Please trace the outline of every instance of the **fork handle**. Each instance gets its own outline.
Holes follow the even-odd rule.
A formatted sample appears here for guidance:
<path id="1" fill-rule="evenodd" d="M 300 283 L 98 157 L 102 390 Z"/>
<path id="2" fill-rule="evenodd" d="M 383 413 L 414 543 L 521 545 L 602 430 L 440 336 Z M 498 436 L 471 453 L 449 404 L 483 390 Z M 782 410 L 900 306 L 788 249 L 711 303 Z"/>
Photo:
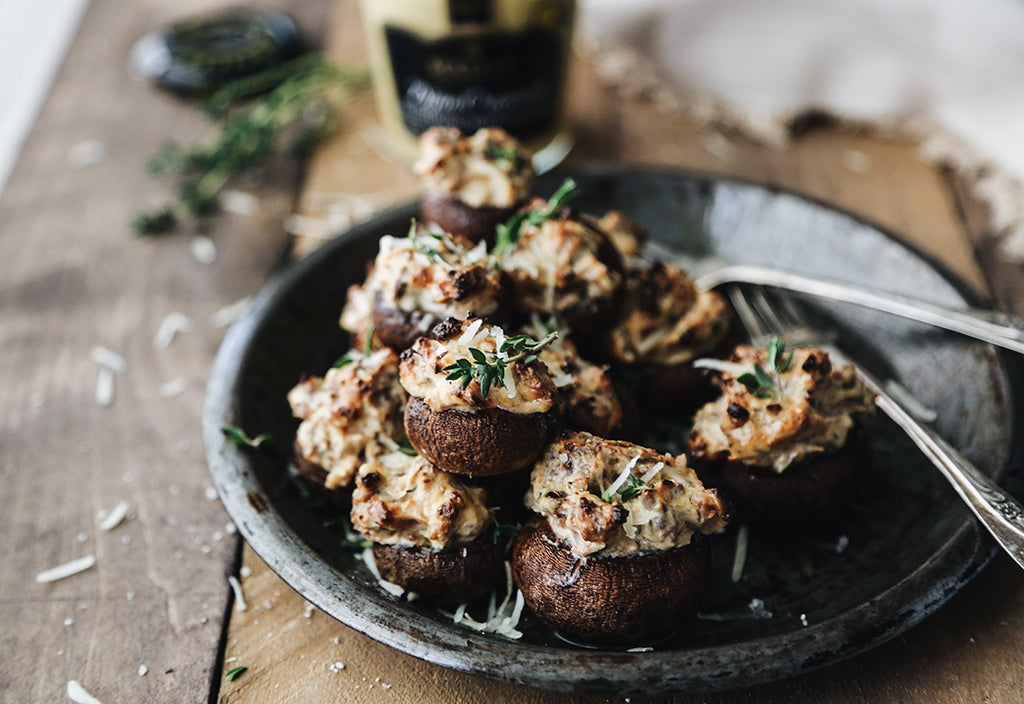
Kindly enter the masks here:
<path id="1" fill-rule="evenodd" d="M 1024 320 L 1004 313 L 975 308 L 950 308 L 892 293 L 885 293 L 852 284 L 835 282 L 764 267 L 748 265 L 724 266 L 698 278 L 697 285 L 706 290 L 727 283 L 746 283 L 770 286 L 823 298 L 849 303 L 895 315 L 952 331 L 1024 354 Z"/>
<path id="2" fill-rule="evenodd" d="M 1024 567 L 1024 508 L 989 478 L 980 472 L 931 429 L 918 423 L 904 408 L 876 387 L 876 406 L 902 428 L 918 447 L 942 472 L 978 519 L 999 543 L 1020 566 Z"/>

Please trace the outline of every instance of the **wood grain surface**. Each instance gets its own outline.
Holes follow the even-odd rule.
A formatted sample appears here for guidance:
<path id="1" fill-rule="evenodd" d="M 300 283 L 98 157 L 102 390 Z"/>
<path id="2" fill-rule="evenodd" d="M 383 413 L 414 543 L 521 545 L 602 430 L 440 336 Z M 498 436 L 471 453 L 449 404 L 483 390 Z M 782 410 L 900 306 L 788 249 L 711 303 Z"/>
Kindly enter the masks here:
<path id="1" fill-rule="evenodd" d="M 188 232 L 149 241 L 131 236 L 127 223 L 137 209 L 167 199 L 170 187 L 145 175 L 145 162 L 168 139 L 190 144 L 207 128 L 191 105 L 160 93 L 126 73 L 126 56 L 137 37 L 169 21 L 227 4 L 218 0 L 94 0 L 0 202 L 0 522 L 4 567 L 0 574 L 0 702 L 64 702 L 67 680 L 77 680 L 102 702 L 266 704 L 300 702 L 597 702 L 623 699 L 555 695 L 453 672 L 392 651 L 311 608 L 247 548 L 241 553 L 220 503 L 211 497 L 199 429 L 204 384 L 224 330 L 212 318 L 219 309 L 257 291 L 290 250 L 297 257 L 315 245 L 317 218 L 345 224 L 415 195 L 418 186 L 406 167 L 389 159 L 368 94 L 349 106 L 338 137 L 317 153 L 305 173 L 280 163 L 241 187 L 262 196 L 257 215 L 225 217 L 214 234 L 219 258 L 210 266 L 193 259 Z M 918 159 L 914 146 L 829 128 L 809 132 L 779 151 L 701 127 L 606 88 L 579 55 L 572 72 L 572 121 L 577 140 L 570 162 L 613 161 L 669 165 L 731 175 L 788 188 L 864 216 L 916 243 L 1008 309 L 1024 312 L 1020 270 L 998 260 L 984 211 L 949 174 Z M 1024 574 L 1001 555 L 941 611 L 903 636 L 859 657 L 798 678 L 735 692 L 654 699 L 675 704 L 781 702 L 952 704 L 1019 701 L 1024 690 Z M 363 45 L 355 0 L 282 3 L 308 33 L 345 62 L 362 63 Z M 115 376 L 115 401 L 105 408 L 94 400 L 98 366 L 89 356 L 94 345 L 122 354 L 128 368 Z M 70 579 L 37 585 L 36 573 L 88 553 L 96 556 L 95 567 Z M 163 318 L 176 311 L 187 315 L 194 326 L 160 349 L 152 340 Z M 104 146 L 100 163 L 74 167 L 68 153 L 90 139 Z M 131 506 L 127 520 L 109 532 L 99 529 L 100 515 L 123 500 Z M 234 612 L 227 576 L 239 573 L 248 609 Z M 307 235 L 289 238 L 281 222 L 295 207 L 308 219 L 290 227 Z M 160 394 L 163 383 L 181 378 L 186 389 L 171 399 Z M 234 682 L 224 682 L 222 672 L 242 664 L 249 669 Z"/>

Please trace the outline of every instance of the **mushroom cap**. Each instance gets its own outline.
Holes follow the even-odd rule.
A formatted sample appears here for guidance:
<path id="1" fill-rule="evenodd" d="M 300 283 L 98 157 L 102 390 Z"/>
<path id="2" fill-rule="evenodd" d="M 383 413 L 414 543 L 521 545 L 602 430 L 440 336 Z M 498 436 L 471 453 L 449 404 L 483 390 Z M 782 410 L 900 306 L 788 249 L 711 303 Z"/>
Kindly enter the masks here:
<path id="1" fill-rule="evenodd" d="M 454 605 L 466 602 L 487 593 L 504 579 L 504 542 L 494 542 L 491 531 L 487 530 L 475 540 L 464 545 L 452 546 L 441 551 L 434 551 L 423 547 L 374 544 L 373 551 L 378 570 L 382 578 L 418 595 L 423 599 L 437 605 Z"/>
<path id="2" fill-rule="evenodd" d="M 707 583 L 710 569 L 710 552 L 707 540 L 698 532 L 687 546 L 666 551 L 622 556 L 603 556 L 598 553 L 583 559 L 558 543 L 546 519 L 539 516 L 530 520 L 520 532 L 514 546 L 512 560 L 513 577 L 527 604 L 538 616 L 570 640 L 593 645 L 626 647 L 655 642 L 669 636 L 682 625 Z"/>
<path id="3" fill-rule="evenodd" d="M 412 397 L 406 407 L 404 419 L 407 437 L 417 451 L 440 468 L 457 474 L 488 475 L 515 471 L 529 465 L 541 455 L 556 425 L 557 419 L 554 410 L 541 413 L 515 413 L 496 407 L 471 410 L 449 409 L 435 412 L 422 398 Z"/>
<path id="4" fill-rule="evenodd" d="M 756 523 L 776 525 L 802 524 L 827 525 L 838 521 L 862 483 L 871 463 L 871 448 L 863 431 L 854 430 L 841 450 L 813 455 L 778 473 L 768 468 L 753 466 L 737 462 L 716 462 L 704 468 L 697 467 L 698 475 L 709 486 L 720 488 L 735 509 L 737 519 Z"/>
<path id="5" fill-rule="evenodd" d="M 427 193 L 421 202 L 420 215 L 425 224 L 435 224 L 446 232 L 460 235 L 474 242 L 485 241 L 493 245 L 497 225 L 505 221 L 514 214 L 519 205 L 505 208 L 490 206 L 473 207 L 457 199 L 444 194 L 434 193 Z"/>
<path id="6" fill-rule="evenodd" d="M 326 486 L 328 471 L 320 464 L 311 460 L 304 455 L 297 441 L 293 444 L 293 454 L 295 462 L 295 472 L 298 478 L 311 490 L 317 495 L 325 497 L 339 507 L 347 510 L 351 505 L 351 486 L 332 488 Z"/>
<path id="7" fill-rule="evenodd" d="M 435 320 L 431 317 L 426 317 L 427 325 L 424 324 L 424 316 L 420 314 L 414 314 L 391 307 L 382 307 L 376 301 L 372 310 L 373 334 L 382 344 L 399 352 L 409 347 L 419 338 L 425 335 Z"/>

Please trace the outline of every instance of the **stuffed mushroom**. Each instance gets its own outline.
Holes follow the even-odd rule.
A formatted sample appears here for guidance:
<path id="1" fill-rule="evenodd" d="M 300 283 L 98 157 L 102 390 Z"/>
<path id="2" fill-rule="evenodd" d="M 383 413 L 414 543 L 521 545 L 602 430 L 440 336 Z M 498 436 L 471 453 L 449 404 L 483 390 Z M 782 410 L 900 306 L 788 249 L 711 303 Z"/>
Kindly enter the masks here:
<path id="1" fill-rule="evenodd" d="M 506 337 L 503 329 L 477 318 L 458 320 L 452 318 L 435 327 L 430 338 L 421 338 L 401 355 L 400 380 L 410 397 L 404 416 L 407 436 L 416 450 L 445 470 L 467 475 L 487 475 L 508 472 L 527 467 L 541 454 L 558 420 L 558 391 L 537 353 L 547 342 L 523 336 Z"/>
<path id="2" fill-rule="evenodd" d="M 587 433 L 564 433 L 534 466 L 526 504 L 539 515 L 528 523 L 518 537 L 513 550 L 513 575 L 528 605 L 543 620 L 570 639 L 590 644 L 627 646 L 658 641 L 679 628 L 706 584 L 709 568 L 709 551 L 704 536 L 726 525 L 727 510 L 719 494 L 704 487 L 683 456 L 672 457 L 628 442 L 603 439 Z"/>
<path id="3" fill-rule="evenodd" d="M 816 348 L 798 348 L 786 353 L 784 343 L 775 339 L 765 349 L 741 344 L 725 362 L 704 362 L 715 370 L 723 396 L 703 406 L 696 414 L 689 443 L 690 455 L 705 482 L 722 488 L 745 520 L 778 524 L 828 522 L 840 515 L 862 482 L 870 461 L 870 450 L 858 425 L 859 418 L 873 410 L 873 396 L 858 380 L 854 369 L 848 365 L 834 367 L 827 352 Z"/>

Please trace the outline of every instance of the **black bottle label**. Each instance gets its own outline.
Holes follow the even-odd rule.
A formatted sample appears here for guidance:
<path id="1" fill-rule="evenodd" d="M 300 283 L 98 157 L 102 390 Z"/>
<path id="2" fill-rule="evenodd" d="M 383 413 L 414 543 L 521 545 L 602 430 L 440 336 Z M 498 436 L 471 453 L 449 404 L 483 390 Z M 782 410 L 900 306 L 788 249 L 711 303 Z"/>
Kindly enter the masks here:
<path id="1" fill-rule="evenodd" d="M 457 33 L 434 41 L 425 40 L 401 28 L 386 26 L 385 32 L 403 123 L 412 134 L 419 135 L 432 126 L 454 126 L 469 134 L 482 127 L 499 126 L 523 142 L 543 136 L 555 127 L 562 108 L 561 100 L 566 54 L 565 37 L 547 28 L 529 28 L 516 32 L 486 30 Z"/>

